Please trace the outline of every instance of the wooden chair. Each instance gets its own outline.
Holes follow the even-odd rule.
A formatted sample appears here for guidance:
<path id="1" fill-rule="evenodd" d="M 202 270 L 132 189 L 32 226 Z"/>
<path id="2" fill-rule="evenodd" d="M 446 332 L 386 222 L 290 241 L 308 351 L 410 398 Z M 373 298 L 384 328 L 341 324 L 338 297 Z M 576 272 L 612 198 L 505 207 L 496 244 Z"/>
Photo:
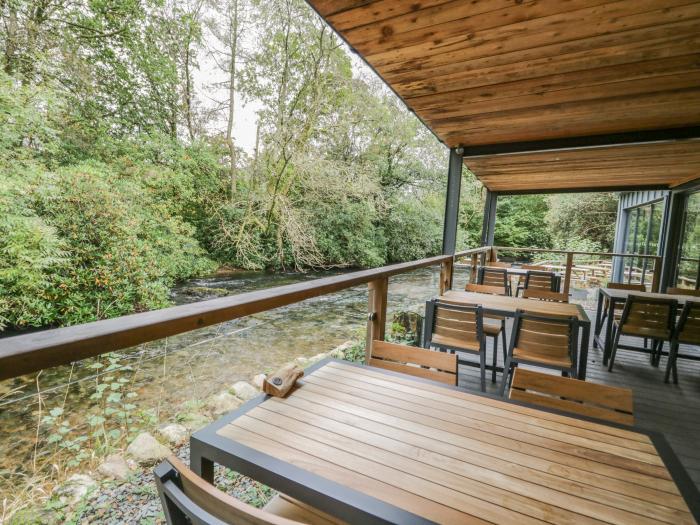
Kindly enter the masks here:
<path id="1" fill-rule="evenodd" d="M 426 302 L 424 348 L 432 347 L 452 353 L 461 352 L 478 355 L 481 374 L 481 390 L 485 392 L 485 369 L 486 349 L 483 325 L 483 312 L 481 306 L 473 305 L 458 305 L 436 300 Z M 472 365 L 472 363 L 458 359 L 456 363 Z"/>
<path id="2" fill-rule="evenodd" d="M 665 375 L 665 382 L 669 383 L 669 376 L 672 371 L 673 379 L 674 384 L 678 383 L 677 367 L 676 365 L 680 343 L 700 346 L 700 302 L 686 301 L 681 313 L 680 317 L 673 335 Z"/>
<path id="3" fill-rule="evenodd" d="M 500 391 L 501 396 L 505 395 L 508 379 L 511 374 L 512 369 L 520 363 L 558 370 L 575 377 L 577 365 L 578 324 L 575 317 L 534 314 L 517 309 L 514 321 L 509 350 L 504 370 Z"/>
<path id="4" fill-rule="evenodd" d="M 568 378 L 517 368 L 514 373 L 509 395 L 509 399 L 620 424 L 633 426 L 634 422 L 633 409 L 633 393 L 630 389 L 590 383 L 576 379 Z"/>
<path id="5" fill-rule="evenodd" d="M 700 290 L 693 289 L 681 288 L 672 287 L 667 289 L 665 293 L 671 295 L 682 295 L 687 296 L 700 297 Z"/>
<path id="6" fill-rule="evenodd" d="M 488 316 L 483 318 L 483 328 L 485 336 L 493 338 L 492 380 L 492 382 L 496 382 L 496 370 L 497 362 L 498 342 L 499 334 L 502 338 L 502 346 L 503 358 L 504 364 L 507 353 L 507 347 L 505 317 L 501 316 Z M 496 295 L 508 296 L 507 290 L 503 287 L 473 284 L 467 284 L 464 291 Z M 443 302 L 451 302 L 443 300 Z"/>
<path id="7" fill-rule="evenodd" d="M 653 340 L 651 355 L 651 361 L 654 366 L 658 365 L 658 361 L 664 341 L 671 341 L 674 329 L 677 307 L 677 301 L 673 299 L 660 299 L 629 295 L 626 301 L 620 318 L 613 321 L 613 342 L 609 359 L 608 371 L 612 371 L 618 348 L 640 350 L 635 347 L 620 344 L 620 336 L 624 335 Z"/>
<path id="8" fill-rule="evenodd" d="M 505 288 L 507 292 L 507 295 L 511 295 L 510 281 L 506 269 L 502 269 L 482 267 L 479 270 L 477 284 L 490 286 L 501 287 Z"/>
<path id="9" fill-rule="evenodd" d="M 557 302 L 568 303 L 568 295 L 559 292 L 546 290 L 532 289 L 525 289 L 523 292 L 523 298 L 530 299 L 534 299 L 553 302 Z"/>
<path id="10" fill-rule="evenodd" d="M 452 385 L 456 385 L 458 380 L 457 369 L 457 356 L 450 354 L 399 344 L 376 340 L 372 340 L 369 365 L 374 366 Z"/>
<path id="11" fill-rule="evenodd" d="M 643 284 L 633 284 L 619 283 L 609 282 L 606 287 L 610 289 L 616 289 L 633 291 L 646 292 L 646 286 Z M 609 304 L 609 300 L 606 296 L 604 299 L 603 310 L 601 319 L 599 323 L 602 328 L 608 314 Z M 622 309 L 616 308 L 615 314 L 615 318 L 619 319 Z"/>
<path id="12" fill-rule="evenodd" d="M 281 494 L 276 495 L 263 509 L 258 509 L 239 500 L 221 491 L 198 476 L 176 457 L 171 456 L 156 467 L 154 474 L 157 487 L 167 523 L 175 525 L 235 525 L 342 525 L 343 522 L 307 505 Z"/>

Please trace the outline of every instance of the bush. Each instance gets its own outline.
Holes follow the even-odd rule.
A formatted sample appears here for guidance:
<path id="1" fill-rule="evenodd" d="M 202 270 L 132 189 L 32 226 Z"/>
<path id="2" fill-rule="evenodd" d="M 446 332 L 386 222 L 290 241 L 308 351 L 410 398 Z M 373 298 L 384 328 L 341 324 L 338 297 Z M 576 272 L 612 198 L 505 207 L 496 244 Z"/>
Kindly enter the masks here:
<path id="1" fill-rule="evenodd" d="M 389 263 L 401 262 L 419 259 L 439 254 L 442 246 L 443 222 L 442 211 L 436 199 L 428 199 L 421 201 L 412 199 L 399 201 L 393 205 L 385 221 L 384 229 L 387 245 L 387 258 Z"/>

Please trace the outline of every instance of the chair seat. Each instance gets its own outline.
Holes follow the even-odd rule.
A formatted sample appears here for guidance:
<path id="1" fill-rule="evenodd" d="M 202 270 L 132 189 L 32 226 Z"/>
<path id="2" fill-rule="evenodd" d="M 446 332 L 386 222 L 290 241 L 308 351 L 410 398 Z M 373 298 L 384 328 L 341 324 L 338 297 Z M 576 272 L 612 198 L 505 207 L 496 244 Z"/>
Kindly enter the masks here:
<path id="1" fill-rule="evenodd" d="M 480 345 L 476 342 L 468 341 L 459 338 L 446 336 L 438 334 L 433 334 L 431 342 L 431 346 L 441 347 L 445 347 L 464 350 L 474 352 L 480 352 Z"/>
<path id="2" fill-rule="evenodd" d="M 500 320 L 493 319 L 489 318 L 483 318 L 483 329 L 484 333 L 488 336 L 496 336 L 500 334 L 502 328 L 502 324 Z"/>
<path id="3" fill-rule="evenodd" d="M 572 368 L 573 364 L 568 356 L 569 355 L 557 355 L 532 349 L 523 349 L 516 346 L 513 350 L 513 357 L 518 360 L 535 362 L 550 366 L 566 368 Z"/>
<path id="4" fill-rule="evenodd" d="M 263 510 L 284 518 L 310 525 L 344 525 L 344 522 L 326 514 L 312 507 L 283 494 L 277 494 L 265 506 Z"/>
<path id="5" fill-rule="evenodd" d="M 669 340 L 671 335 L 670 331 L 666 329 L 633 325 L 623 325 L 621 333 L 625 335 L 665 340 Z M 619 323 L 616 319 L 615 324 L 619 330 Z"/>

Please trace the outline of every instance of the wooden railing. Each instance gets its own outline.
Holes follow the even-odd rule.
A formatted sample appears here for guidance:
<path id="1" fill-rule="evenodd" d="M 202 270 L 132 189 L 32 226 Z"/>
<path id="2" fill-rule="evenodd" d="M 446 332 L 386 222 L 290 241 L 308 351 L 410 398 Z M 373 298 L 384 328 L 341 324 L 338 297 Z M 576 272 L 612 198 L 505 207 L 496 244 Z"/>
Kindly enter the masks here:
<path id="1" fill-rule="evenodd" d="M 574 255 L 589 255 L 650 258 L 658 265 L 658 257 L 639 255 L 487 246 L 459 252 L 454 255 L 444 255 L 398 264 L 220 298 L 78 325 L 30 333 L 0 340 L 0 380 L 7 379 L 99 355 L 273 309 L 367 283 L 368 289 L 367 343 L 374 339 L 384 340 L 385 334 L 389 277 L 426 267 L 441 265 L 439 293 L 452 288 L 455 261 L 469 257 L 471 261 L 470 280 L 475 281 L 477 266 L 497 260 L 499 250 L 566 254 L 566 273 L 562 292 L 568 294 L 570 286 Z M 658 271 L 654 271 L 654 290 L 658 290 Z"/>

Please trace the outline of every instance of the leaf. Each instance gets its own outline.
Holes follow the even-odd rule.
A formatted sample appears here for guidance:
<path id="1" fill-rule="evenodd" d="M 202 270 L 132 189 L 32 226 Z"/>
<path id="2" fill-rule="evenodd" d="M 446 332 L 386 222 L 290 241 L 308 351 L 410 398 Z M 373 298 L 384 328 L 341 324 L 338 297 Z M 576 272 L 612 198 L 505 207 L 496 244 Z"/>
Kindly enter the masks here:
<path id="1" fill-rule="evenodd" d="M 52 417 L 56 418 L 63 414 L 63 409 L 59 407 L 58 407 L 51 409 L 49 413 Z"/>
<path id="2" fill-rule="evenodd" d="M 93 415 L 88 420 L 88 424 L 91 426 L 95 426 L 103 424 L 106 420 L 103 416 Z"/>
<path id="3" fill-rule="evenodd" d="M 122 394 L 118 392 L 111 392 L 107 398 L 107 402 L 114 403 L 118 403 L 120 402 L 122 398 Z"/>

